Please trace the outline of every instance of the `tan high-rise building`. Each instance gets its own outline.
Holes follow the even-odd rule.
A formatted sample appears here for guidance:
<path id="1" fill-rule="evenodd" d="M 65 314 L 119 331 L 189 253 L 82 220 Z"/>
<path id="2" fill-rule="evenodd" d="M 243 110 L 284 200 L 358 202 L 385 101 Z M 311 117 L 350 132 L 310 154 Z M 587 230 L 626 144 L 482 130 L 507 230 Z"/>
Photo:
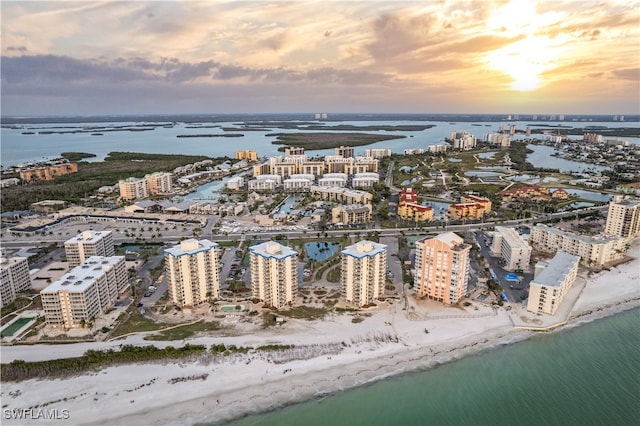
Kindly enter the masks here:
<path id="1" fill-rule="evenodd" d="M 164 251 L 165 267 L 165 272 L 169 282 L 169 298 L 175 303 L 181 306 L 191 307 L 210 300 L 219 298 L 220 289 L 218 244 L 205 239 L 201 240 L 188 239 L 175 246 Z"/>
<path id="2" fill-rule="evenodd" d="M 367 305 L 384 295 L 384 289 L 386 280 L 387 262 L 387 246 L 385 245 L 365 240 L 350 246 L 341 252 L 342 256 L 341 271 L 341 290 L 342 296 L 347 302 L 352 303 L 357 306 L 362 306 Z"/>
<path id="3" fill-rule="evenodd" d="M 251 285 L 252 297 L 264 302 L 266 305 L 281 308 L 292 302 L 296 293 L 298 282 L 298 253 L 290 248 L 273 241 L 270 241 L 249 247 L 250 257 Z"/>
<path id="4" fill-rule="evenodd" d="M 6 306 L 15 300 L 17 293 L 24 291 L 29 290 L 31 286 L 31 281 L 29 271 L 28 262 L 26 257 L 16 257 L 8 258 L 0 257 L 0 307 Z"/>
<path id="5" fill-rule="evenodd" d="M 167 172 L 157 172 L 145 176 L 147 183 L 149 195 L 165 194 L 169 194 L 173 191 L 172 180 L 172 174 Z"/>
<path id="6" fill-rule="evenodd" d="M 527 310 L 534 313 L 542 313 L 552 315 L 556 312 L 563 299 L 573 284 L 576 278 L 580 257 L 560 251 L 558 251 L 549 263 L 539 262 L 536 266 L 536 272 L 534 278 L 530 283 L 529 296 L 527 304 Z"/>
<path id="7" fill-rule="evenodd" d="M 608 235 L 617 236 L 627 238 L 632 238 L 640 234 L 640 200 L 634 199 L 626 199 L 619 201 L 610 201 L 604 233 Z"/>
<path id="8" fill-rule="evenodd" d="M 119 181 L 119 189 L 121 198 L 125 200 L 132 200 L 146 198 L 149 196 L 149 193 L 147 181 L 145 178 L 139 178 L 132 177 Z"/>
<path id="9" fill-rule="evenodd" d="M 469 254 L 471 246 L 465 243 L 462 238 L 452 232 L 446 232 L 435 237 L 416 242 L 416 251 L 414 275 L 418 296 L 425 297 L 450 305 L 457 303 L 466 294 L 469 275 Z"/>
<path id="10" fill-rule="evenodd" d="M 90 257 L 95 256 L 106 256 L 104 257 L 114 256 L 115 252 L 112 231 L 85 231 L 65 242 L 65 254 L 70 267 L 78 266 Z"/>
<path id="11" fill-rule="evenodd" d="M 71 328 L 84 326 L 100 313 L 111 307 L 128 286 L 128 277 L 124 256 L 103 257 L 95 256 L 89 258 L 80 265 L 76 267 L 40 292 L 46 323 L 55 327 Z"/>
<path id="12" fill-rule="evenodd" d="M 242 151 L 236 151 L 235 154 L 235 159 L 240 160 L 246 160 L 252 162 L 253 162 L 257 161 L 258 157 L 258 155 L 256 151 L 248 150 L 244 150 Z"/>

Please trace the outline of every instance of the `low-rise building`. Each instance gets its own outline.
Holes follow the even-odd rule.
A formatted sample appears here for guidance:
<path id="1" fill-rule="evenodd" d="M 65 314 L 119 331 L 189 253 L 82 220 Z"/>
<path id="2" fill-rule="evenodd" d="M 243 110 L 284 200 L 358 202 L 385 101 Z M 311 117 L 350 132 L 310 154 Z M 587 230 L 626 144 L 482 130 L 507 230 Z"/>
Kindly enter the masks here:
<path id="1" fill-rule="evenodd" d="M 574 255 L 579 256 L 584 264 L 590 266 L 601 266 L 619 260 L 623 258 L 627 249 L 627 242 L 626 238 L 613 236 L 585 236 L 562 230 L 542 224 L 539 224 L 531 228 L 529 241 L 533 248 L 548 253 L 554 253 L 559 250 Z"/>
<path id="2" fill-rule="evenodd" d="M 227 180 L 226 186 L 229 190 L 236 191 L 243 189 L 244 185 L 244 178 L 241 176 L 235 176 L 230 178 L 229 178 L 228 182 Z"/>
<path id="3" fill-rule="evenodd" d="M 318 179 L 318 186 L 330 188 L 336 188 L 345 187 L 347 183 L 349 177 L 344 173 L 326 173 L 322 178 Z"/>
<path id="4" fill-rule="evenodd" d="M 89 258 L 40 292 L 42 304 L 47 325 L 68 329 L 85 326 L 98 315 L 114 305 L 119 296 L 128 288 L 128 277 L 124 256 L 114 256 L 108 257 L 94 256 Z"/>
<path id="5" fill-rule="evenodd" d="M 353 176 L 352 181 L 352 188 L 371 188 L 380 181 L 379 174 L 371 172 L 369 173 L 358 173 Z"/>
<path id="6" fill-rule="evenodd" d="M 376 158 L 378 159 L 389 156 L 392 154 L 391 149 L 366 149 L 365 152 L 365 157 Z"/>
<path id="7" fill-rule="evenodd" d="M 549 263 L 540 263 L 536 264 L 536 271 L 533 279 L 530 284 L 529 295 L 527 306 L 528 311 L 539 314 L 543 314 L 554 315 L 569 290 L 575 281 L 577 274 L 580 257 L 560 251 L 558 251 Z"/>
<path id="8" fill-rule="evenodd" d="M 326 188 L 315 185 L 310 187 L 310 191 L 311 195 L 321 200 L 334 202 L 344 204 L 370 204 L 373 197 L 371 193 L 359 190 L 352 190 L 344 188 Z"/>
<path id="9" fill-rule="evenodd" d="M 372 209 L 371 204 L 364 205 L 358 204 L 351 204 L 347 205 L 343 205 L 332 208 L 332 224 L 345 225 L 350 225 L 365 224 L 371 222 L 371 217 Z"/>
<path id="10" fill-rule="evenodd" d="M 460 203 L 476 203 L 481 205 L 484 210 L 484 213 L 490 212 L 492 208 L 492 203 L 488 198 L 484 197 L 477 196 L 472 194 L 465 194 L 461 196 Z"/>
<path id="11" fill-rule="evenodd" d="M 20 171 L 19 173 L 20 179 L 26 182 L 39 181 L 43 180 L 48 181 L 52 180 L 56 177 L 77 172 L 78 168 L 76 163 L 61 163 L 57 164 L 51 164 L 43 166 L 28 168 Z"/>
<path id="12" fill-rule="evenodd" d="M 399 198 L 397 212 L 397 216 L 402 219 L 418 222 L 423 222 L 432 220 L 434 216 L 433 208 L 429 206 L 424 206 L 418 203 L 418 193 L 416 189 L 412 188 L 402 188 Z"/>
<path id="13" fill-rule="evenodd" d="M 447 214 L 449 218 L 453 220 L 474 219 L 481 219 L 486 212 L 484 206 L 478 203 L 472 202 L 470 203 L 458 203 L 449 205 Z"/>

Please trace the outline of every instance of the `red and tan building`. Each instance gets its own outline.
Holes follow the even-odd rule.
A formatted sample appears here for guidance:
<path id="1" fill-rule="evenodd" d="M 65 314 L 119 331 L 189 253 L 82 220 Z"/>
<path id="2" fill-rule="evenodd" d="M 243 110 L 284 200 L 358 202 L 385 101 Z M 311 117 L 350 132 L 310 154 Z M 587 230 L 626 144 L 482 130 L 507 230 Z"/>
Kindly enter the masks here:
<path id="1" fill-rule="evenodd" d="M 62 163 L 60 164 L 56 164 L 26 169 L 19 172 L 20 179 L 26 182 L 39 181 L 46 181 L 53 180 L 55 177 L 78 172 L 77 163 Z"/>
<path id="2" fill-rule="evenodd" d="M 434 216 L 433 207 L 420 205 L 417 200 L 418 194 L 416 189 L 412 188 L 403 188 L 400 194 L 397 212 L 398 217 L 405 220 L 409 220 L 419 222 L 429 221 L 433 219 Z"/>

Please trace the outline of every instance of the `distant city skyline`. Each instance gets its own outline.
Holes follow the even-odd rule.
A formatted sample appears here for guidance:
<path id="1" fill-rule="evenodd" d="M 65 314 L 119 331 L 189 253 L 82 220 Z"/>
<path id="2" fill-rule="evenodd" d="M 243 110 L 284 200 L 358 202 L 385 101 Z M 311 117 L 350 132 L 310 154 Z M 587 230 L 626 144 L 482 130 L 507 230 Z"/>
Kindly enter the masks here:
<path id="1" fill-rule="evenodd" d="M 380 1 L 299 2 L 225 1 L 46 2 L 4 1 L 0 4 L 2 32 L 1 103 L 2 115 L 65 115 L 318 112 L 337 113 L 383 113 L 632 114 L 640 112 L 640 25 L 640 1 L 593 1 L 501 0 L 489 1 L 429 0 L 412 2 Z"/>

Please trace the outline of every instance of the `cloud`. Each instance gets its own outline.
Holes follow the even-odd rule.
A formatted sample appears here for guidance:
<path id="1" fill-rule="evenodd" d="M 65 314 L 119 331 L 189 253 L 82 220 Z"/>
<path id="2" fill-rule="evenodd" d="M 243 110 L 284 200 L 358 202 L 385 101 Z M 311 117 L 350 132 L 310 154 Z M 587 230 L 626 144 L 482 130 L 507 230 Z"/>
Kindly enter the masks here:
<path id="1" fill-rule="evenodd" d="M 629 80 L 634 81 L 640 81 L 640 68 L 628 68 L 626 69 L 617 69 L 612 71 L 612 75 L 617 79 Z"/>

